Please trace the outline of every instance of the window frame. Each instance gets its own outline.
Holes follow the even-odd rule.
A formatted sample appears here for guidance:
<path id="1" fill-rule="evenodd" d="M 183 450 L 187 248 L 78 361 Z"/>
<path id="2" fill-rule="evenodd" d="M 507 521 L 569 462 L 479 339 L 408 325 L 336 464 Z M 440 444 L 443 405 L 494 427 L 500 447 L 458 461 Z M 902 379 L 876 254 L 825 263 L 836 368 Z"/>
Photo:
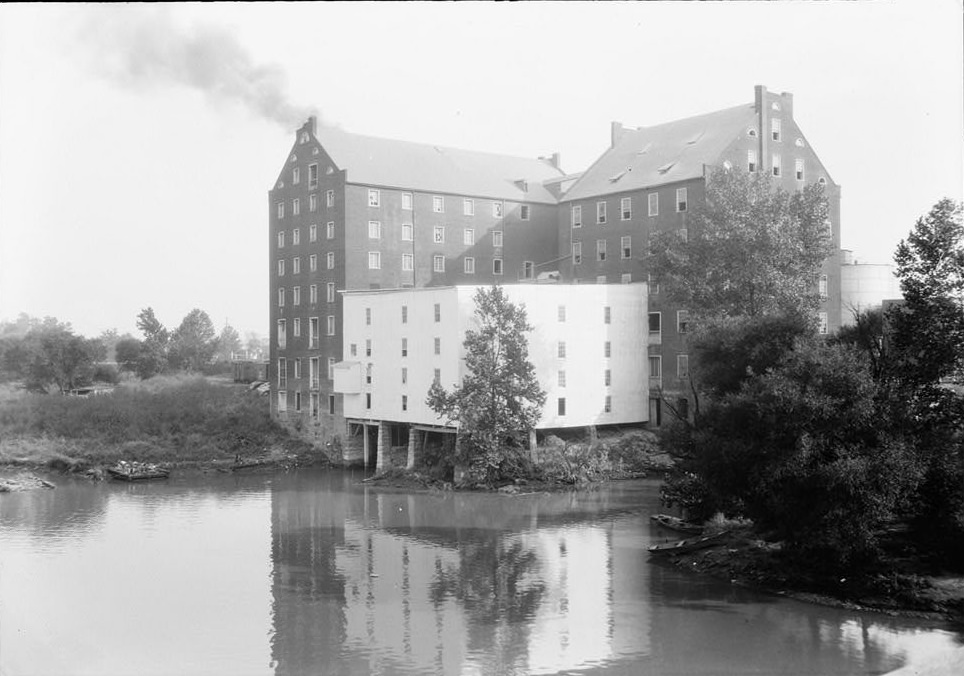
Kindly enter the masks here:
<path id="1" fill-rule="evenodd" d="M 608 216 L 607 211 L 607 200 L 596 201 L 596 224 L 606 224 Z"/>
<path id="2" fill-rule="evenodd" d="M 676 213 L 683 213 L 687 211 L 688 207 L 688 192 L 687 187 L 681 187 L 676 189 Z"/>
<path id="3" fill-rule="evenodd" d="M 368 206 L 372 208 L 376 208 L 380 207 L 380 190 L 371 188 L 368 188 Z"/>
<path id="4" fill-rule="evenodd" d="M 623 197 L 620 201 L 621 220 L 627 221 L 632 219 L 632 197 Z"/>
<path id="5" fill-rule="evenodd" d="M 433 272 L 440 273 L 445 273 L 445 256 L 441 254 L 433 254 Z"/>
<path id="6" fill-rule="evenodd" d="M 432 207 L 433 213 L 444 213 L 444 196 L 433 195 L 432 200 Z"/>
<path id="7" fill-rule="evenodd" d="M 582 210 L 581 205 L 573 205 L 571 208 L 571 228 L 578 228 L 582 227 Z"/>
<path id="8" fill-rule="evenodd" d="M 373 270 L 381 270 L 381 251 L 368 251 L 368 269 Z"/>
<path id="9" fill-rule="evenodd" d="M 647 197 L 648 217 L 655 217 L 659 215 L 659 192 L 650 192 Z"/>
<path id="10" fill-rule="evenodd" d="M 474 216 L 474 200 L 470 198 L 463 198 L 463 216 Z"/>
<path id="11" fill-rule="evenodd" d="M 621 236 L 620 244 L 621 258 L 623 260 L 627 260 L 632 258 L 632 237 L 629 235 Z"/>

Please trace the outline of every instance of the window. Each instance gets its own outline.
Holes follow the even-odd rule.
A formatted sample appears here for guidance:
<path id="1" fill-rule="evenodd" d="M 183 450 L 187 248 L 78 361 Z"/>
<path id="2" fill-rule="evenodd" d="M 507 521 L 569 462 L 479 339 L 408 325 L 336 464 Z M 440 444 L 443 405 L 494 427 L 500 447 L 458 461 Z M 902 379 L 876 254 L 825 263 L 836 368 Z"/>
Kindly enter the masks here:
<path id="1" fill-rule="evenodd" d="M 433 382 L 435 383 L 439 383 L 440 385 L 441 379 L 441 371 L 438 367 L 434 369 L 433 378 Z"/>
<path id="2" fill-rule="evenodd" d="M 438 213 L 444 213 L 444 198 L 441 196 L 433 196 L 433 212 Z"/>
<path id="3" fill-rule="evenodd" d="M 499 258 L 495 258 L 493 261 L 493 275 L 503 275 L 503 261 Z"/>
<path id="4" fill-rule="evenodd" d="M 676 191 L 676 212 L 685 212 L 687 209 L 687 188 L 678 188 Z"/>
<path id="5" fill-rule="evenodd" d="M 309 288 L 309 303 L 313 305 L 317 303 L 317 285 L 312 284 Z"/>
<path id="6" fill-rule="evenodd" d="M 603 312 L 604 324 L 611 324 L 611 306 L 603 306 Z"/>
<path id="7" fill-rule="evenodd" d="M 747 169 L 749 173 L 755 173 L 757 170 L 757 164 L 758 160 L 756 151 L 751 149 L 747 153 Z"/>
<path id="8" fill-rule="evenodd" d="M 413 271 L 413 254 L 407 253 L 402 253 L 402 271 Z"/>
<path id="9" fill-rule="evenodd" d="M 278 307 L 285 307 L 285 289 L 286 288 L 282 287 L 278 289 Z"/>
<path id="10" fill-rule="evenodd" d="M 301 295 L 300 290 L 300 286 L 294 286 L 293 289 L 293 305 L 297 306 L 300 305 Z"/>
<path id="11" fill-rule="evenodd" d="M 380 269 L 381 265 L 381 256 L 380 252 L 368 252 L 368 269 Z"/>
<path id="12" fill-rule="evenodd" d="M 311 392 L 309 396 L 310 401 L 310 405 L 311 417 L 314 419 L 318 419 L 319 415 L 319 396 L 317 392 Z"/>
<path id="13" fill-rule="evenodd" d="M 296 245 L 300 244 L 300 229 L 296 228 L 292 232 L 292 245 Z"/>
<path id="14" fill-rule="evenodd" d="M 827 179 L 824 177 L 820 177 L 818 180 L 818 184 L 822 185 L 822 186 L 827 184 Z"/>
<path id="15" fill-rule="evenodd" d="M 530 261 L 523 261 L 523 279 L 533 279 L 535 274 L 534 269 L 534 262 Z"/>
<path id="16" fill-rule="evenodd" d="M 301 257 L 293 257 L 293 274 L 300 274 L 301 270 L 300 271 L 301 263 L 300 265 Z"/>
<path id="17" fill-rule="evenodd" d="M 335 226 L 334 222 L 328 222 L 326 225 L 326 238 L 330 240 L 335 239 Z"/>
<path id="18" fill-rule="evenodd" d="M 285 244 L 285 231 L 279 231 L 278 233 L 277 242 L 278 248 L 284 248 Z"/>
<path id="19" fill-rule="evenodd" d="M 464 260 L 464 274 L 475 274 L 475 259 L 472 257 L 466 257 Z"/>
<path id="20" fill-rule="evenodd" d="M 370 327 L 372 323 L 372 311 L 370 307 L 365 307 L 365 324 Z"/>
<path id="21" fill-rule="evenodd" d="M 309 170 L 309 189 L 313 189 L 317 188 L 318 184 L 318 164 L 310 164 L 308 168 Z"/>
<path id="22" fill-rule="evenodd" d="M 329 304 L 335 302 L 335 283 L 330 282 L 326 284 L 326 300 Z"/>
<path id="23" fill-rule="evenodd" d="M 334 380 L 334 375 L 335 365 L 336 361 L 335 358 L 328 358 L 328 363 L 327 376 L 328 380 Z"/>
<path id="24" fill-rule="evenodd" d="M 821 275 L 819 281 L 819 294 L 821 299 L 826 299 L 828 296 L 828 275 Z"/>
<path id="25" fill-rule="evenodd" d="M 408 399 L 407 395 L 402 395 L 401 398 L 401 405 L 402 411 L 407 411 L 408 405 Z"/>
<path id="26" fill-rule="evenodd" d="M 413 224 L 402 224 L 401 239 L 404 241 L 413 241 Z"/>
<path id="27" fill-rule="evenodd" d="M 606 284 L 608 280 L 606 275 L 598 275 L 596 278 L 596 284 Z"/>
<path id="28" fill-rule="evenodd" d="M 596 203 L 596 211 L 597 223 L 601 224 L 605 224 L 607 221 L 607 204 L 604 200 Z"/>
<path id="29" fill-rule="evenodd" d="M 576 228 L 581 227 L 582 223 L 582 215 L 581 206 L 572 206 L 571 215 L 571 227 Z"/>
<path id="30" fill-rule="evenodd" d="M 433 231 L 433 242 L 437 244 L 444 243 L 445 239 L 444 234 L 444 226 L 434 226 Z"/>
<path id="31" fill-rule="evenodd" d="M 576 265 L 581 264 L 582 260 L 582 249 L 581 242 L 574 242 L 572 245 L 572 256 L 573 264 Z"/>
<path id="32" fill-rule="evenodd" d="M 650 193 L 648 196 L 648 214 L 650 217 L 654 217 L 658 215 L 659 209 L 659 197 L 658 193 Z"/>
<path id="33" fill-rule="evenodd" d="M 558 322 L 562 323 L 566 322 L 566 306 L 560 305 L 558 308 Z"/>
<path id="34" fill-rule="evenodd" d="M 365 344 L 365 356 L 367 357 L 371 357 L 372 355 L 372 340 L 370 339 L 366 339 Z"/>
<path id="35" fill-rule="evenodd" d="M 604 358 L 611 358 L 611 341 L 605 341 L 604 344 Z"/>
<path id="36" fill-rule="evenodd" d="M 333 190 L 328 190 L 326 193 L 326 207 L 333 207 L 335 200 L 335 195 Z"/>
<path id="37" fill-rule="evenodd" d="M 805 181 L 804 163 L 804 159 L 795 159 L 795 177 L 797 181 Z"/>
<path id="38" fill-rule="evenodd" d="M 557 344 L 557 357 L 561 359 L 566 358 L 566 343 L 563 341 L 559 341 Z"/>
<path id="39" fill-rule="evenodd" d="M 300 168 L 297 167 L 293 169 L 292 176 L 292 184 L 297 186 L 300 182 Z"/>
<path id="40" fill-rule="evenodd" d="M 317 269 L 317 254 L 311 254 L 309 257 L 309 270 L 314 273 Z"/>
<path id="41" fill-rule="evenodd" d="M 282 259 L 278 261 L 278 276 L 284 276 L 285 274 L 285 261 L 286 260 Z"/>
<path id="42" fill-rule="evenodd" d="M 607 244 L 606 240 L 597 240 L 597 261 L 605 261 L 607 254 Z"/>
<path id="43" fill-rule="evenodd" d="M 407 384 L 408 378 L 407 379 L 408 374 L 408 370 L 407 367 L 402 367 L 401 370 L 401 383 L 403 384 Z"/>
<path id="44" fill-rule="evenodd" d="M 380 191 L 376 189 L 368 189 L 368 207 L 379 207 L 380 203 Z"/>
<path id="45" fill-rule="evenodd" d="M 775 153 L 772 157 L 772 174 L 775 178 L 781 176 L 781 156 Z"/>
<path id="46" fill-rule="evenodd" d="M 631 236 L 621 236 L 621 259 L 631 259 Z"/>
<path id="47" fill-rule="evenodd" d="M 292 211 L 293 215 L 300 215 L 300 199 L 296 198 L 292 200 Z"/>
<path id="48" fill-rule="evenodd" d="M 529 205 L 520 205 L 520 220 L 525 221 L 530 220 L 530 209 Z"/>
<path id="49" fill-rule="evenodd" d="M 682 354 L 677 356 L 677 376 L 682 379 L 689 377 L 688 362 L 688 355 Z"/>
<path id="50" fill-rule="evenodd" d="M 401 357 L 407 357 L 408 353 L 408 343 L 407 338 L 401 338 Z"/>
<path id="51" fill-rule="evenodd" d="M 317 224 L 313 224 L 309 226 L 309 242 L 317 242 L 317 234 L 318 228 Z"/>
<path id="52" fill-rule="evenodd" d="M 436 355 L 440 355 L 441 345 L 441 341 L 440 337 L 435 337 L 434 340 L 434 354 Z"/>
<path id="53" fill-rule="evenodd" d="M 649 356 L 649 378 L 661 378 L 661 356 Z"/>
<path id="54" fill-rule="evenodd" d="M 677 327 L 678 333 L 683 334 L 688 332 L 688 311 L 682 310 L 677 311 Z"/>
<path id="55" fill-rule="evenodd" d="M 828 312 L 818 312 L 818 334 L 824 335 L 828 333 Z"/>
<path id="56" fill-rule="evenodd" d="M 433 271 L 441 273 L 445 271 L 445 257 L 442 255 L 433 255 Z"/>
<path id="57" fill-rule="evenodd" d="M 278 399 L 277 408 L 279 413 L 286 413 L 287 409 L 287 393 L 284 391 L 278 391 Z"/>
<path id="58" fill-rule="evenodd" d="M 604 402 L 604 413 L 612 413 L 612 399 L 611 395 L 606 395 Z"/>
<path id="59" fill-rule="evenodd" d="M 557 381 L 558 387 L 566 387 L 566 372 L 563 370 L 559 370 L 557 376 Z"/>
<path id="60" fill-rule="evenodd" d="M 474 229 L 466 228 L 463 232 L 463 244 L 468 246 L 469 245 L 474 245 L 475 241 L 475 233 Z"/>
<path id="61" fill-rule="evenodd" d="M 408 308 L 406 304 L 401 307 L 401 323 L 406 324 L 408 319 Z"/>
<path id="62" fill-rule="evenodd" d="M 282 349 L 286 347 L 286 319 L 279 319 L 277 323 L 277 339 L 278 347 Z"/>
<path id="63" fill-rule="evenodd" d="M 604 386 L 611 387 L 612 380 L 611 369 L 604 369 Z"/>
<path id="64" fill-rule="evenodd" d="M 558 398 L 557 403 L 557 411 L 559 416 L 564 416 L 566 413 L 566 398 Z"/>
<path id="65" fill-rule="evenodd" d="M 319 385 L 319 358 L 313 356 L 309 361 L 309 374 L 310 380 L 309 387 L 312 389 L 318 389 Z"/>
<path id="66" fill-rule="evenodd" d="M 406 193 L 408 192 L 402 194 L 402 210 L 413 210 L 413 197 L 412 193 Z"/>
<path id="67" fill-rule="evenodd" d="M 626 197 L 621 199 L 621 220 L 630 220 L 632 215 L 631 210 L 631 197 Z"/>
<path id="68" fill-rule="evenodd" d="M 350 356 L 355 357 L 357 356 L 357 344 L 355 343 L 351 343 L 350 346 Z"/>
<path id="69" fill-rule="evenodd" d="M 327 318 L 327 335 L 331 336 L 335 336 L 335 316 L 330 314 Z"/>
<path id="70" fill-rule="evenodd" d="M 620 278 L 620 282 L 624 284 L 628 284 L 631 283 L 632 279 L 632 274 L 630 273 L 622 273 Z"/>
<path id="71" fill-rule="evenodd" d="M 278 202 L 276 206 L 277 208 L 277 219 L 283 219 L 285 212 L 284 206 L 284 202 Z"/>
<path id="72" fill-rule="evenodd" d="M 493 217 L 499 218 L 503 218 L 503 206 L 502 202 L 494 202 L 492 206 L 492 213 Z"/>
<path id="73" fill-rule="evenodd" d="M 328 252 L 326 256 L 326 263 L 327 269 L 335 269 L 335 256 L 334 252 Z"/>
<path id="74" fill-rule="evenodd" d="M 369 410 L 371 409 L 372 401 L 372 397 L 371 393 L 366 393 L 366 409 Z"/>
<path id="75" fill-rule="evenodd" d="M 335 395 L 328 395 L 328 410 L 329 414 L 334 415 L 335 413 Z"/>
<path id="76" fill-rule="evenodd" d="M 661 333 L 661 312 L 649 312 L 648 317 L 649 333 L 652 335 L 657 335 Z"/>
<path id="77" fill-rule="evenodd" d="M 287 360 L 284 358 L 280 358 L 278 361 L 278 387 L 286 387 L 287 383 Z"/>
<path id="78" fill-rule="evenodd" d="M 493 247 L 503 247 L 503 231 L 499 230 L 493 230 L 492 233 L 492 241 Z"/>
<path id="79" fill-rule="evenodd" d="M 771 118 L 771 136 L 773 141 L 779 142 L 781 141 L 782 121 L 780 118 Z"/>
<path id="80" fill-rule="evenodd" d="M 647 283 L 649 287 L 649 291 L 651 295 L 659 294 L 659 283 L 652 280 L 651 274 L 647 274 Z"/>
<path id="81" fill-rule="evenodd" d="M 684 227 L 679 229 L 679 235 L 680 239 L 683 243 L 688 241 L 688 229 Z"/>
<path id="82" fill-rule="evenodd" d="M 474 200 L 470 199 L 463 199 L 463 214 L 466 216 L 474 216 Z"/>
<path id="83" fill-rule="evenodd" d="M 371 239 L 381 239 L 381 225 L 380 221 L 368 221 L 368 237 Z"/>
<path id="84" fill-rule="evenodd" d="M 309 348 L 313 349 L 318 347 L 319 333 L 319 319 L 316 317 L 309 319 Z"/>
<path id="85" fill-rule="evenodd" d="M 441 317 L 441 306 L 438 302 L 434 306 L 434 321 L 439 324 Z"/>

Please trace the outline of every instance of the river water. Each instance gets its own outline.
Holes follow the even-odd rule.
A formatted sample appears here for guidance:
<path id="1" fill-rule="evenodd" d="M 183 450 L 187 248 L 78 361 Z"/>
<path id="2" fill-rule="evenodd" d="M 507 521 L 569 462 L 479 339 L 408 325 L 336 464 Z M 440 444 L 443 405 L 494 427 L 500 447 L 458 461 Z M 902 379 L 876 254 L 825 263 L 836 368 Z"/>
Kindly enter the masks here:
<path id="1" fill-rule="evenodd" d="M 31 674 L 192 674 L 240 676 L 246 674 L 882 674 L 962 652 L 963 636 L 940 624 L 832 609 L 750 591 L 651 561 L 646 546 L 667 537 L 647 520 L 659 507 L 656 481 L 621 482 L 582 492 L 510 496 L 486 494 L 418 493 L 371 488 L 359 483 L 362 475 L 338 471 L 304 470 L 287 474 L 207 475 L 139 485 L 58 480 L 58 489 L 0 495 L 0 675 Z"/>

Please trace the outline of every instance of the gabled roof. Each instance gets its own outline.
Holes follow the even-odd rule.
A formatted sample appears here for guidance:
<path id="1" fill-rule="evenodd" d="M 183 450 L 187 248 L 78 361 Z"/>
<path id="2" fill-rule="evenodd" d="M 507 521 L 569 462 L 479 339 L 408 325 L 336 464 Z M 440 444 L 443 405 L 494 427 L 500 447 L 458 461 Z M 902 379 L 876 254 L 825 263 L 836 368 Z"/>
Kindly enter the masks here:
<path id="1" fill-rule="evenodd" d="M 359 135 L 328 127 L 320 127 L 315 136 L 340 170 L 347 170 L 347 182 L 432 192 L 510 200 L 555 204 L 558 200 L 541 183 L 562 177 L 564 173 L 546 160 L 509 156 Z"/>
<path id="2" fill-rule="evenodd" d="M 645 128 L 623 130 L 614 147 L 608 150 L 585 172 L 581 178 L 562 198 L 567 201 L 630 191 L 702 176 L 704 164 L 717 164 L 720 156 L 733 141 L 757 123 L 757 115 L 753 103 Z"/>

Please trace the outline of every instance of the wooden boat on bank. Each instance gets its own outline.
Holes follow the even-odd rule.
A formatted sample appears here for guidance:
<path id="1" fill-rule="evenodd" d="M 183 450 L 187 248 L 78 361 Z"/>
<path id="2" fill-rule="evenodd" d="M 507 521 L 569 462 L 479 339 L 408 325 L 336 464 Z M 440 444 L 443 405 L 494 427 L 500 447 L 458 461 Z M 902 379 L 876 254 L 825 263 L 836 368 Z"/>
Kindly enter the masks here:
<path id="1" fill-rule="evenodd" d="M 697 535 L 702 533 L 704 529 L 698 524 L 688 522 L 679 517 L 662 514 L 654 514 L 649 517 L 652 521 L 665 528 L 679 532 Z"/>
<path id="2" fill-rule="evenodd" d="M 122 481 L 140 481 L 164 479 L 168 479 L 171 471 L 154 465 L 147 465 L 136 463 L 129 463 L 123 462 L 113 467 L 106 470 L 108 474 L 112 479 Z"/>
<path id="3" fill-rule="evenodd" d="M 674 542 L 670 542 L 653 545 L 648 548 L 651 554 L 661 555 L 687 553 L 714 546 L 718 544 L 722 544 L 724 540 L 724 536 L 728 534 L 728 531 L 721 531 L 714 534 L 705 536 L 685 539 Z"/>

